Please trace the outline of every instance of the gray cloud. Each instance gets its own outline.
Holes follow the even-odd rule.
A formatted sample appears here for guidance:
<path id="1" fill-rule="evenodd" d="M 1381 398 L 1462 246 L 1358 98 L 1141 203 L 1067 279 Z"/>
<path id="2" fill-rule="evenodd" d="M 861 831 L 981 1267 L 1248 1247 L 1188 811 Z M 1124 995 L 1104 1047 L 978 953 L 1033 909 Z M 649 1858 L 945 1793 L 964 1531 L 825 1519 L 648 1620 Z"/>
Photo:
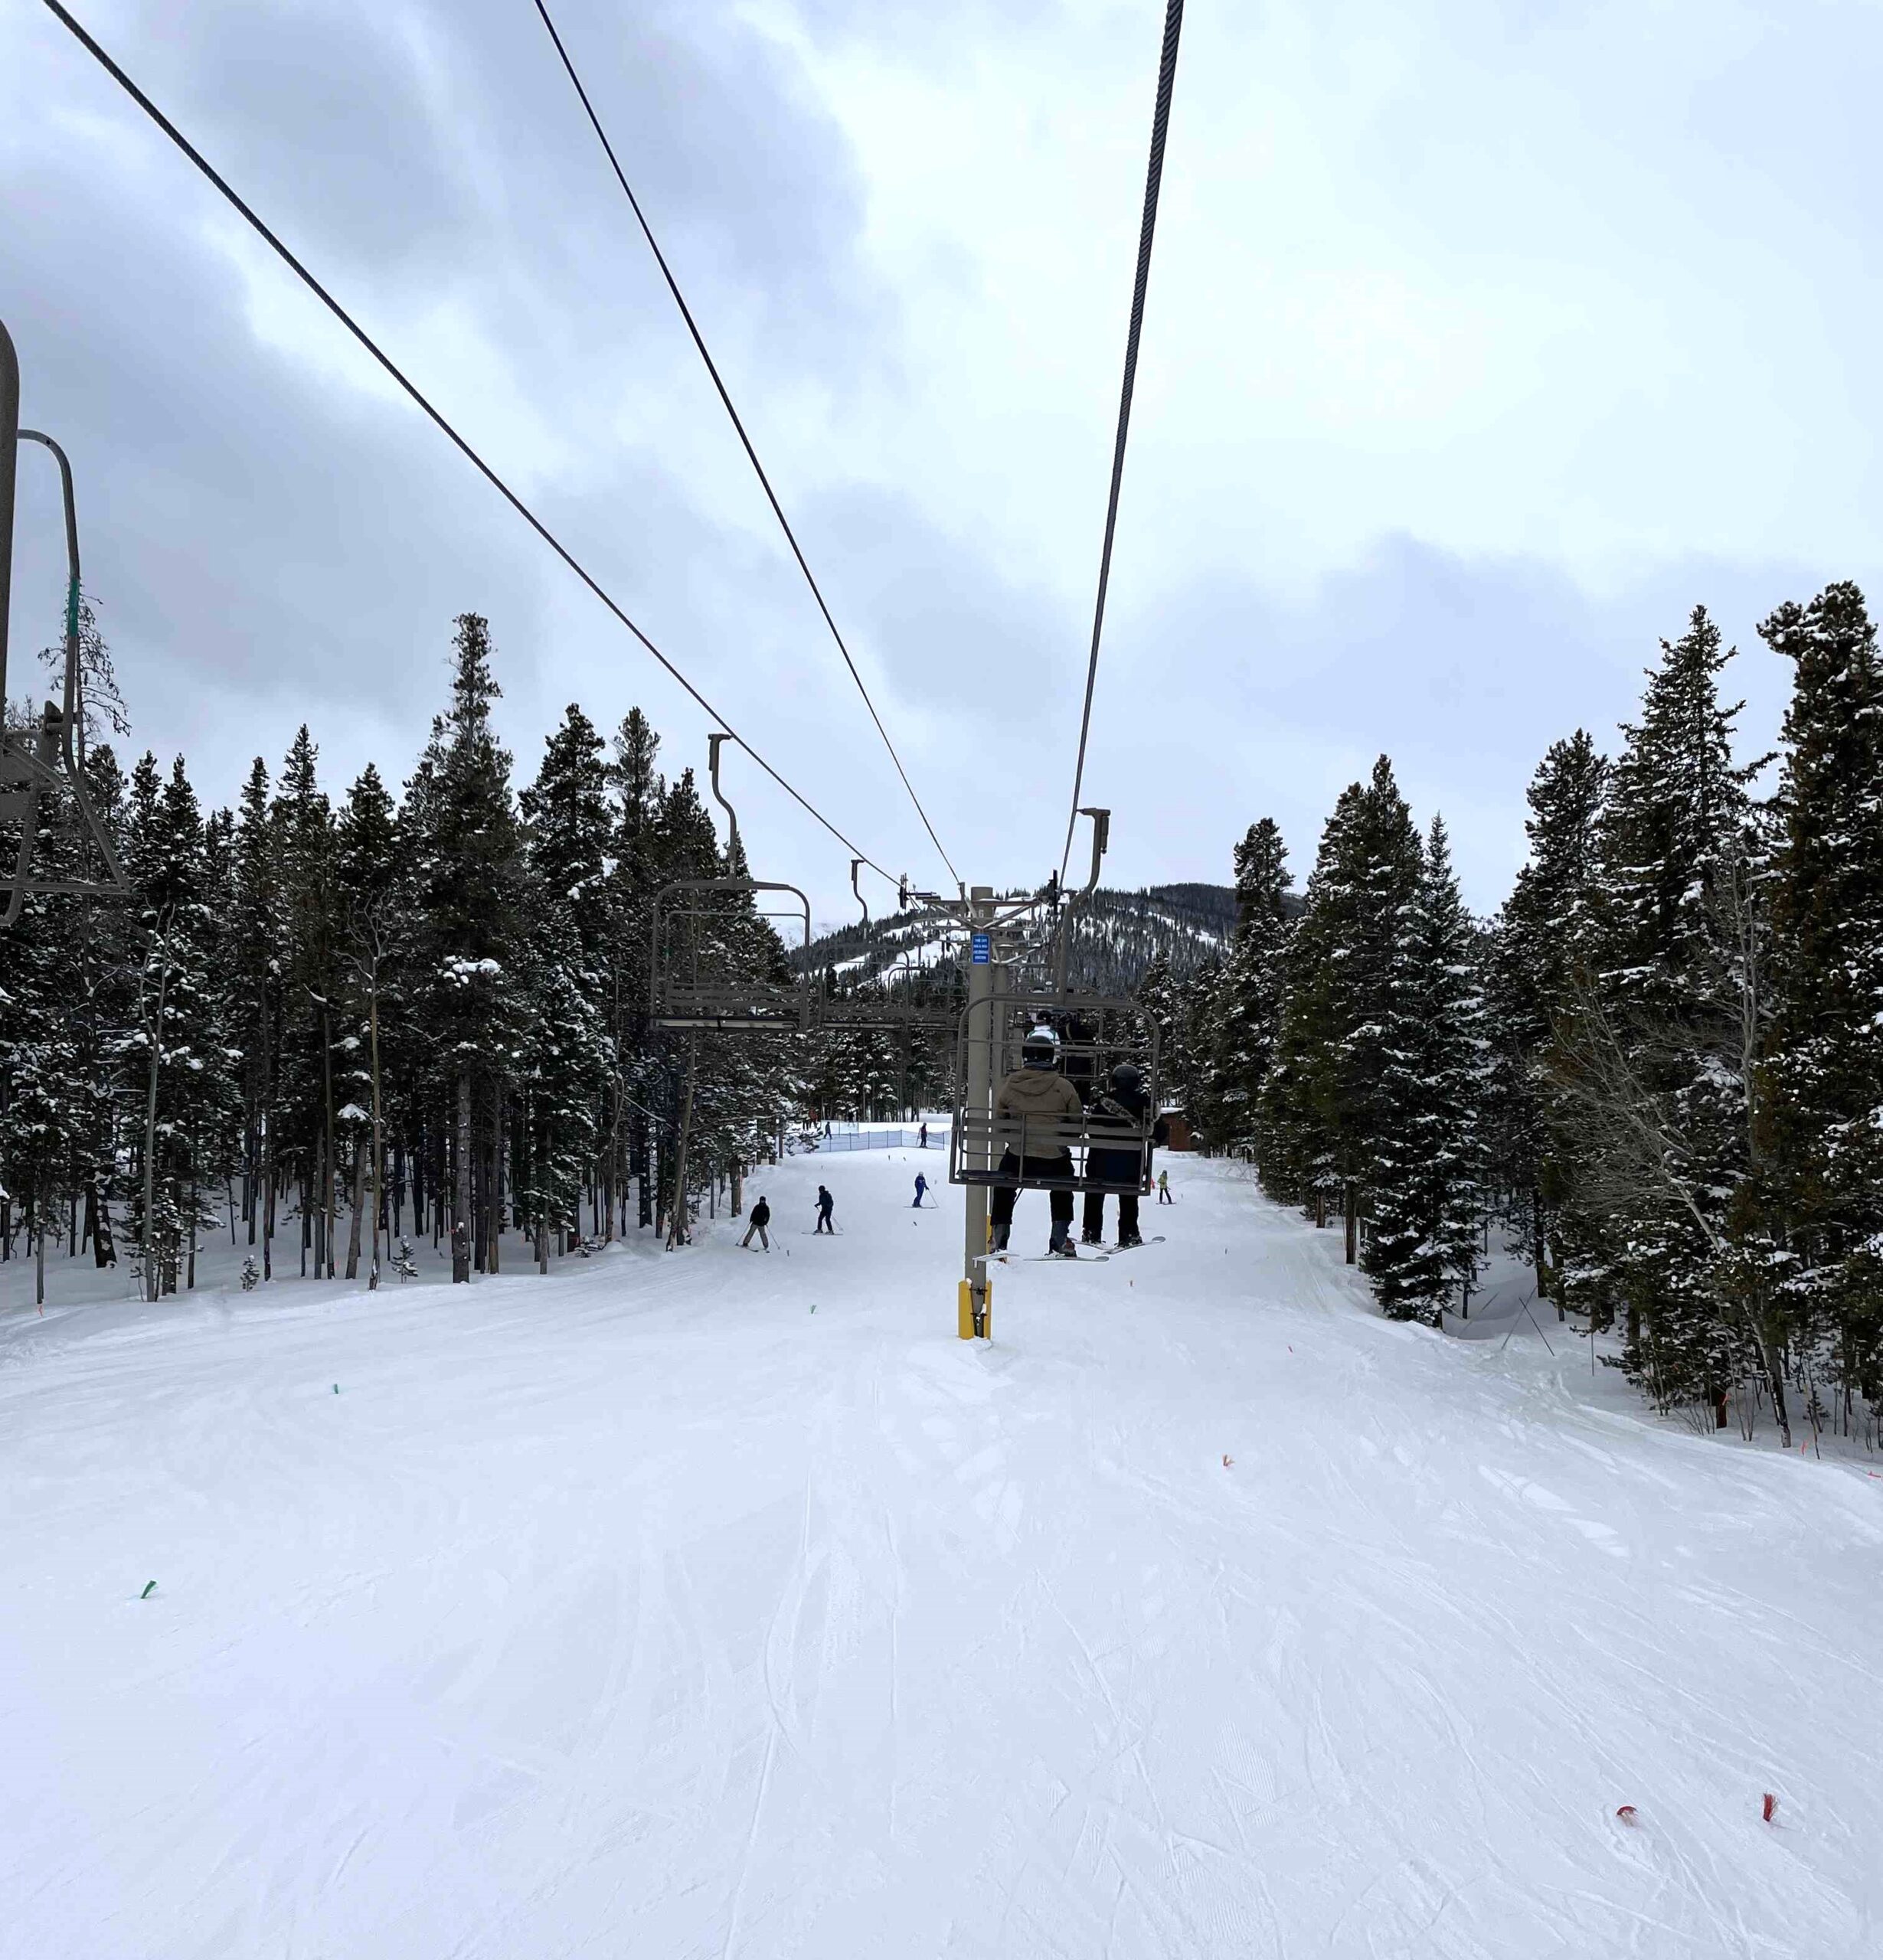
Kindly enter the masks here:
<path id="1" fill-rule="evenodd" d="M 1521 851 L 1522 793 L 1547 741 L 1581 722 L 1609 741 L 1663 634 L 1696 599 L 1746 649 L 1748 743 L 1774 727 L 1783 678 L 1752 636 L 1776 600 L 1866 567 L 1809 560 L 1800 535 L 1849 538 L 1868 465 L 1845 437 L 1874 386 L 1845 346 L 1835 253 L 1814 276 L 1796 227 L 1868 235 L 1852 162 L 1878 38 L 1735 9 L 1692 57 L 1669 24 L 1629 25 L 1631 61 L 1609 73 L 1611 10 L 1474 7 L 1469 36 L 1359 0 L 1192 21 L 1087 791 L 1118 811 L 1113 875 L 1226 875 L 1228 849 L 1252 818 L 1273 813 L 1304 871 L 1339 787 L 1384 748 L 1424 815 L 1443 807 L 1472 895 L 1489 906 Z M 563 0 L 557 17 L 686 283 L 907 762 L 964 871 L 1001 881 L 1056 862 L 1070 779 L 1152 53 L 1156 6 Z M 608 723 L 640 702 L 675 767 L 703 753 L 701 718 L 414 411 L 387 401 L 336 329 L 239 240 L 207 189 L 45 15 L 21 8 L 0 22 L 0 308 L 21 345 L 29 416 L 71 449 L 87 549 L 142 741 L 186 749 L 207 795 L 231 795 L 248 756 L 278 756 L 303 718 L 338 784 L 370 754 L 402 773 L 439 702 L 451 616 L 469 606 L 493 618 L 519 768 L 574 697 Z M 757 495 L 528 5 L 105 1 L 87 19 L 733 719 L 868 849 L 925 878 L 937 869 Z M 734 764 L 749 832 L 839 913 L 848 906 L 841 855 L 749 766 Z M 13 657 L 50 637 L 60 573 L 50 478 L 28 462 Z M 1543 245 L 1516 227 L 1537 182 L 1578 193 L 1574 247 L 1525 286 Z M 1281 113 L 1253 91 L 1265 75 L 1299 92 L 1326 182 L 1262 149 Z M 1587 369 L 1631 343 L 1650 245 L 1669 254 L 1642 362 Z M 1610 492 L 1639 533 L 1633 560 L 1576 546 Z M 1124 188 L 1091 228 L 1060 155 Z M 1692 234 L 1630 229 L 1633 207 L 1687 212 Z M 1506 119 L 1542 105 L 1548 172 Z M 1749 554 L 1742 540 L 1773 512 L 1781 543 Z M 1339 232 L 1368 185 L 1371 232 Z"/>

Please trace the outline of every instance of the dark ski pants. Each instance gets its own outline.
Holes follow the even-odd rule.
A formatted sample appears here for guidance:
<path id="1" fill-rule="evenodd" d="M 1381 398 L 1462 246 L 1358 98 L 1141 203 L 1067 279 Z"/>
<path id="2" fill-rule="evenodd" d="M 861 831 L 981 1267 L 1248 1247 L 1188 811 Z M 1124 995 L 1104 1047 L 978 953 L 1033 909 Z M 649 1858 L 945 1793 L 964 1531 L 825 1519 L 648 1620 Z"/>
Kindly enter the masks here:
<path id="1" fill-rule="evenodd" d="M 1126 1240 L 1139 1235 L 1139 1194 L 1134 1191 L 1118 1193 L 1118 1223 L 1120 1240 Z M 1087 1237 L 1098 1240 L 1103 1239 L 1104 1207 L 1107 1193 L 1090 1191 L 1084 1197 L 1083 1229 Z"/>
<path id="2" fill-rule="evenodd" d="M 1070 1154 L 1053 1157 L 1017 1159 L 1011 1150 L 1004 1152 L 998 1171 L 1003 1176 L 1065 1177 L 1072 1174 Z M 989 1211 L 997 1245 L 1010 1228 L 1019 1190 L 1013 1185 L 995 1187 Z M 1048 1192 L 1054 1240 L 1063 1235 L 1058 1228 L 1070 1228 L 1074 1214 L 1074 1196 L 1071 1190 L 1055 1188 Z"/>
<path id="3" fill-rule="evenodd" d="M 827 1212 L 819 1211 L 813 1234 L 826 1233 L 834 1236 L 834 1227 L 832 1221 L 832 1214 Z"/>
<path id="4" fill-rule="evenodd" d="M 1113 1186 L 1135 1185 L 1143 1178 L 1142 1160 L 1137 1152 L 1094 1150 L 1087 1155 L 1087 1177 Z M 1117 1192 L 1120 1240 L 1128 1240 L 1139 1234 L 1139 1194 L 1135 1188 Z M 1083 1229 L 1088 1239 L 1103 1239 L 1105 1191 L 1087 1191 L 1084 1200 Z"/>
<path id="5" fill-rule="evenodd" d="M 755 1223 L 750 1225 L 747 1232 L 740 1243 L 742 1247 L 749 1246 L 754 1234 L 757 1235 L 764 1250 L 769 1252 L 769 1241 L 766 1227 Z"/>

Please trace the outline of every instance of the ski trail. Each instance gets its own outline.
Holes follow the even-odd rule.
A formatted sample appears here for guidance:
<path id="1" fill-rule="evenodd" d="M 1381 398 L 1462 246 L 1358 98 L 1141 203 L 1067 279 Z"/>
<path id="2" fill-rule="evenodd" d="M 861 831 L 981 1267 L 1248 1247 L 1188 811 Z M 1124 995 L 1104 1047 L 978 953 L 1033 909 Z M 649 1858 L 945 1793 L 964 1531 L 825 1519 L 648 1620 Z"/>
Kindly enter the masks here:
<path id="1" fill-rule="evenodd" d="M 1868 1770 L 1883 1740 L 1872 1628 L 1883 1481 L 1653 1423 L 1575 1343 L 1456 1341 L 1380 1321 L 1329 1231 L 1264 1206 L 1232 1168 L 1178 1161 L 1167 1241 L 1120 1262 L 1003 1273 L 990 1347 L 953 1338 L 958 1232 L 910 1222 L 906 1164 L 865 1153 L 766 1173 L 780 1217 L 830 1181 L 846 1230 L 794 1257 L 750 1258 L 728 1219 L 672 1256 L 631 1244 L 556 1271 L 365 1292 L 296 1283 L 147 1307 L 122 1300 L 1 1321 L 0 1713 L 13 1773 L 0 1783 L 0 1954 L 123 1960 L 290 1951 L 307 1960 L 597 1952 L 1153 1960 L 1153 1956 L 1630 1955 L 1659 1960 L 1864 1952 L 1883 1927 L 1883 1796 Z"/>

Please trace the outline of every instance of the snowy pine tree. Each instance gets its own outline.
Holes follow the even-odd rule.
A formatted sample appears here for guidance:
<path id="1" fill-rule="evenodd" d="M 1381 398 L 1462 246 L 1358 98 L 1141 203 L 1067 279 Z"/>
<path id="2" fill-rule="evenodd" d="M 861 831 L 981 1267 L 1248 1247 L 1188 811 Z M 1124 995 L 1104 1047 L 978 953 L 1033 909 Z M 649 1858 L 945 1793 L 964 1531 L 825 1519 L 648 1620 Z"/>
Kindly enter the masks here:
<path id="1" fill-rule="evenodd" d="M 1211 987 L 1206 1014 L 1206 1037 L 1195 1116 L 1211 1145 L 1252 1156 L 1259 1147 L 1258 1104 L 1279 1038 L 1283 952 L 1289 929 L 1287 897 L 1293 880 L 1286 866 L 1287 851 L 1279 828 L 1271 818 L 1252 825 L 1234 852 L 1237 918 L 1228 952 Z"/>
<path id="2" fill-rule="evenodd" d="M 1463 1302 L 1479 1269 L 1482 1161 L 1479 1119 L 1487 1059 L 1484 1004 L 1473 925 L 1460 897 L 1443 819 L 1434 817 L 1415 890 L 1398 910 L 1387 995 L 1381 1073 L 1368 1175 L 1371 1230 L 1362 1263 L 1388 1317 L 1437 1324 L 1446 1306 Z"/>
<path id="3" fill-rule="evenodd" d="M 1590 974 L 1561 1021 L 1554 1070 L 1568 1095 L 1556 1145 L 1573 1165 L 1573 1188 L 1561 1214 L 1568 1255 L 1558 1277 L 1565 1299 L 1603 1315 L 1618 1305 L 1626 1322 L 1626 1370 L 1663 1405 L 1716 1406 L 1749 1364 L 1771 1377 L 1768 1287 L 1749 1278 L 1742 1246 L 1751 1198 L 1754 1063 L 1757 1052 L 1761 933 L 1757 831 L 1747 787 L 1753 769 L 1734 763 L 1731 739 L 1738 707 L 1721 707 L 1716 679 L 1730 655 L 1704 609 L 1697 608 L 1682 639 L 1666 644 L 1610 777 L 1602 819 Z"/>
<path id="4" fill-rule="evenodd" d="M 501 693 L 492 669 L 488 621 L 468 612 L 456 620 L 451 707 L 436 725 L 415 786 L 422 825 L 414 841 L 419 861 L 414 1008 L 427 1052 L 450 1200 L 453 1282 L 461 1284 L 490 1263 L 497 1245 L 503 1099 L 517 1056 L 522 1002 L 516 987 L 523 899 L 521 838 L 510 786 L 511 758 L 495 737 L 491 708 Z"/>
<path id="5" fill-rule="evenodd" d="M 1562 1142 L 1574 1137 L 1574 1126 L 1551 1076 L 1550 1058 L 1558 1023 L 1573 1004 L 1578 974 L 1587 979 L 1597 920 L 1597 846 L 1608 765 L 1584 730 L 1551 746 L 1527 790 L 1528 855 L 1496 924 L 1487 985 L 1492 1062 L 1486 1093 L 1486 1150 L 1491 1173 L 1509 1195 L 1511 1214 L 1536 1272 L 1539 1296 L 1555 1298 L 1554 1269 L 1564 1256 L 1559 1218 L 1573 1187 L 1575 1154 Z"/>
<path id="6" fill-rule="evenodd" d="M 1853 584 L 1829 586 L 1806 606 L 1781 606 L 1759 629 L 1773 651 L 1794 664 L 1794 691 L 1787 717 L 1770 899 L 1777 943 L 1777 1013 L 1767 1069 L 1773 1235 L 1791 1261 L 1793 1276 L 1782 1289 L 1793 1337 L 1818 1348 L 1829 1379 L 1876 1405 L 1883 1402 L 1883 666 L 1862 595 Z"/>

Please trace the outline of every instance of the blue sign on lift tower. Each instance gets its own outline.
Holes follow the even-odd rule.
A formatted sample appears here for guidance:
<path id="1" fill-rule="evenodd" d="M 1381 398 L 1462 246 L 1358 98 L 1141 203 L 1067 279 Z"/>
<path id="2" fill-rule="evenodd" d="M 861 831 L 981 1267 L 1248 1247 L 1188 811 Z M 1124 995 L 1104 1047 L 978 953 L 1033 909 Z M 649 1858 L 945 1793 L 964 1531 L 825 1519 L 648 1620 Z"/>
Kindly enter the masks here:
<path id="1" fill-rule="evenodd" d="M 971 948 L 971 964 L 989 964 L 991 959 L 991 936 L 988 932 L 977 931 L 972 933 Z"/>

